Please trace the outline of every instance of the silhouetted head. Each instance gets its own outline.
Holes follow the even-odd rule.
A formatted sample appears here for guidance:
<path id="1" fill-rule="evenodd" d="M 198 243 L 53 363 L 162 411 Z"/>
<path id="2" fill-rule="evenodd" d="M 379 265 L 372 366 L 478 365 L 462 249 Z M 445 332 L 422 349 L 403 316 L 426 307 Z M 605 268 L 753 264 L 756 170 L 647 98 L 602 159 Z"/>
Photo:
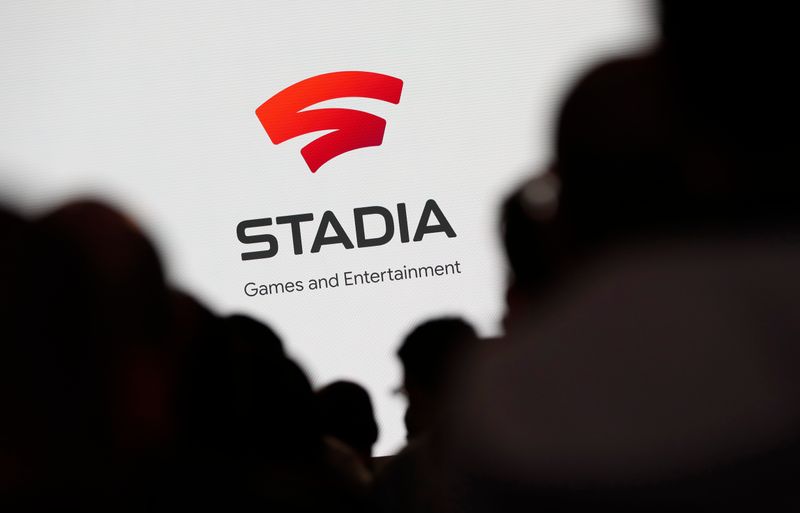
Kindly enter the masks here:
<path id="1" fill-rule="evenodd" d="M 148 238 L 129 217 L 105 204 L 89 200 L 81 200 L 66 204 L 40 219 L 37 224 L 79 261 L 85 273 L 80 284 L 62 298 L 63 303 L 80 305 L 74 316 L 82 325 L 82 341 L 85 353 L 81 353 L 75 341 L 70 341 L 70 351 L 84 358 L 78 365 L 95 365 L 108 403 L 103 411 L 108 416 L 115 443 L 138 451 L 147 439 L 158 439 L 165 435 L 169 389 L 168 348 L 165 342 L 169 332 L 170 304 L 160 260 L 154 247 Z"/>
<path id="2" fill-rule="evenodd" d="M 561 243 L 555 219 L 558 205 L 559 186 L 558 177 L 550 171 L 531 179 L 513 192 L 503 204 L 501 232 L 510 270 L 507 298 L 508 308 L 506 324 L 513 323 L 516 314 L 526 315 L 529 304 L 533 299 L 542 295 L 556 276 L 559 269 L 564 266 Z"/>
<path id="3" fill-rule="evenodd" d="M 84 500 L 91 502 L 143 493 L 147 462 L 154 449 L 164 441 L 167 387 L 161 343 L 165 335 L 167 314 L 164 285 L 158 258 L 146 238 L 119 214 L 103 205 L 78 201 L 34 221 L 9 223 L 5 215 L 0 216 L 4 237 L 14 237 L 13 251 L 3 251 L 2 273 L 14 273 L 12 280 L 3 279 L 2 288 L 10 292 L 11 309 L 3 312 L 14 315 L 13 337 L 3 339 L 5 349 L 14 338 L 12 355 L 3 354 L 1 360 L 15 371 L 4 376 L 13 380 L 12 402 L 2 401 L 9 417 L 15 419 L 14 450 L 25 457 L 18 469 L 35 483 L 29 492 L 45 502 L 58 495 L 60 505 L 67 509 Z"/>
<path id="4" fill-rule="evenodd" d="M 109 482 L 101 477 L 109 474 L 111 401 L 105 371 L 107 360 L 101 357 L 95 340 L 86 333 L 84 316 L 91 313 L 92 305 L 88 304 L 85 283 L 89 276 L 88 268 L 76 252 L 53 231 L 10 214 L 0 213 L 0 254 L 0 324 L 3 331 L 0 335 L 0 400 L 3 406 L 3 421 L 0 430 L 0 500 L 13 496 L 15 491 L 29 494 L 29 499 L 45 505 L 55 494 L 61 494 L 60 507 L 68 507 L 76 497 L 86 498 L 86 482 L 92 481 L 96 497 L 108 493 Z"/>
<path id="5" fill-rule="evenodd" d="M 761 7 L 751 2 L 672 2 L 661 0 L 660 5 L 662 44 L 679 87 L 679 93 L 699 118 L 695 120 L 724 133 L 730 144 L 744 143 L 748 146 L 738 150 L 745 152 L 763 150 L 765 143 L 771 151 L 783 148 L 795 139 L 787 128 L 797 121 L 797 98 L 799 82 L 793 66 L 797 41 L 795 30 L 796 21 L 790 4 L 775 3 Z"/>
<path id="6" fill-rule="evenodd" d="M 104 204 L 92 201 L 77 201 L 66 205 L 43 217 L 38 223 L 71 249 L 86 265 L 90 272 L 88 287 L 88 299 L 91 303 L 84 319 L 91 328 L 97 331 L 97 335 L 108 341 L 136 341 L 140 343 L 154 342 L 167 327 L 169 312 L 169 302 L 159 257 L 153 245 L 133 221 L 123 214 Z"/>
<path id="7" fill-rule="evenodd" d="M 227 461 L 231 459 L 250 468 L 278 460 L 290 459 L 315 450 L 319 441 L 313 392 L 307 378 L 296 364 L 284 355 L 278 337 L 266 326 L 253 319 L 239 315 L 215 320 L 213 330 L 215 336 L 196 339 L 188 350 L 185 380 L 182 391 L 184 417 L 190 431 L 187 441 L 191 446 L 189 450 Z"/>
<path id="8" fill-rule="evenodd" d="M 280 339 L 268 326 L 252 318 L 241 315 L 235 315 L 223 319 L 225 338 L 230 350 L 233 420 L 238 426 L 235 436 L 251 441 L 242 444 L 243 451 L 255 453 L 257 447 L 265 448 L 265 454 L 272 456 L 282 454 L 291 457 L 301 454 L 316 442 L 319 433 L 313 391 L 309 381 L 298 365 L 284 354 Z"/>
<path id="9" fill-rule="evenodd" d="M 749 217 L 770 215 L 798 217 L 796 196 L 800 191 L 800 175 L 787 171 L 796 167 L 796 126 L 799 115 L 798 96 L 800 81 L 795 69 L 797 38 L 795 17 L 790 4 L 773 3 L 764 5 L 748 2 L 678 2 L 660 1 L 662 46 L 669 79 L 675 95 L 684 110 L 686 131 L 693 133 L 724 156 L 726 165 L 718 184 L 734 200 L 729 208 L 741 211 Z"/>
<path id="10" fill-rule="evenodd" d="M 12 340 L 17 340 L 20 334 L 20 320 L 25 306 L 30 306 L 21 301 L 29 295 L 23 295 L 26 281 L 28 277 L 25 271 L 29 265 L 28 260 L 30 253 L 30 229 L 29 224 L 21 218 L 0 208 L 0 265 L 0 318 L 0 327 L 6 347 Z"/>
<path id="11" fill-rule="evenodd" d="M 260 346 L 260 350 L 265 354 L 272 353 L 277 357 L 284 355 L 283 347 L 278 336 L 265 324 L 245 315 L 239 314 L 234 314 L 224 319 L 224 323 L 227 337 L 233 344 L 241 344 L 247 346 L 254 344 Z"/>
<path id="12" fill-rule="evenodd" d="M 355 383 L 346 381 L 336 381 L 317 391 L 317 400 L 320 416 L 321 427 L 325 435 L 334 437 L 346 444 L 357 452 L 365 464 L 369 465 L 372 452 L 372 447 L 378 439 L 378 428 L 369 394 L 363 387 Z"/>
<path id="13" fill-rule="evenodd" d="M 800 85 L 792 66 L 795 37 L 788 5 L 760 8 L 750 3 L 695 3 L 662 1 L 661 6 L 662 41 L 654 49 L 640 55 L 608 61 L 587 72 L 570 92 L 560 113 L 556 137 L 556 170 L 561 182 L 558 219 L 579 251 L 617 239 L 631 240 L 691 231 L 767 227 L 784 222 L 795 222 L 800 216 L 796 198 L 800 190 L 800 174 L 786 171 L 795 167 L 793 126 L 798 118 L 797 95 Z"/>
<path id="14" fill-rule="evenodd" d="M 3 497 L 17 491 L 19 487 L 30 484 L 23 482 L 28 479 L 26 465 L 31 463 L 31 452 L 39 440 L 29 436 L 31 429 L 44 419 L 36 419 L 34 413 L 38 408 L 31 408 L 31 403 L 39 399 L 34 392 L 37 379 L 30 376 L 35 366 L 35 355 L 29 351 L 25 339 L 25 329 L 30 319 L 28 313 L 32 306 L 29 294 L 24 290 L 30 277 L 28 261 L 30 253 L 30 226 L 21 218 L 0 208 L 0 293 L 0 403 L 3 409 L 3 420 L 0 424 L 0 505 Z"/>
<path id="15" fill-rule="evenodd" d="M 447 396 L 448 387 L 464 358 L 475 345 L 477 336 L 473 328 L 463 320 L 455 318 L 447 318 L 427 322 L 414 329 L 405 339 L 397 354 L 403 366 L 404 372 L 403 387 L 408 399 L 408 407 L 405 418 L 408 439 L 412 439 L 433 427 L 437 424 L 443 406 L 442 401 Z"/>

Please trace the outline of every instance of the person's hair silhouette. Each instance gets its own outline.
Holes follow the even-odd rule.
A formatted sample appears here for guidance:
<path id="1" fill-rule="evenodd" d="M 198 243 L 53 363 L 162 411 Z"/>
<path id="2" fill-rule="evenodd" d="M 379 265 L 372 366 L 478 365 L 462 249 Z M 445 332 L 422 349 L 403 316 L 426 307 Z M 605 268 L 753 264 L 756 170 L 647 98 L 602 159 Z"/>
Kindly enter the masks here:
<path id="1" fill-rule="evenodd" d="M 363 463 L 367 468 L 371 468 L 372 448 L 378 438 L 378 428 L 369 394 L 363 387 L 355 383 L 347 381 L 336 381 L 317 391 L 317 400 L 321 426 L 323 434 L 334 437 L 344 443 L 356 452 Z"/>
<path id="2" fill-rule="evenodd" d="M 407 438 L 411 440 L 435 426 L 441 413 L 441 402 L 446 396 L 448 387 L 458 366 L 477 339 L 474 329 L 462 319 L 446 318 L 429 321 L 415 328 L 405 339 L 397 353 L 403 366 L 404 374 L 403 388 L 408 400 L 408 406 L 405 416 Z"/>

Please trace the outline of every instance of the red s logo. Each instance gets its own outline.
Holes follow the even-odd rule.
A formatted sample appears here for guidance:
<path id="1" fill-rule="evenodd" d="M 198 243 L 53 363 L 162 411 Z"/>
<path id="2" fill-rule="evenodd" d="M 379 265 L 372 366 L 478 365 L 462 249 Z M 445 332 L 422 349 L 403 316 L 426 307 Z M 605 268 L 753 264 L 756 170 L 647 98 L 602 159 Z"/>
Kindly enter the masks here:
<path id="1" fill-rule="evenodd" d="M 284 89 L 263 103 L 255 112 L 272 142 L 276 145 L 293 138 L 307 133 L 324 130 L 335 130 L 314 140 L 301 149 L 301 153 L 312 173 L 333 158 L 348 151 L 371 146 L 378 146 L 382 143 L 386 121 L 378 116 L 361 111 L 339 108 L 305 109 L 322 101 L 347 97 L 360 97 L 376 99 L 395 104 L 399 103 L 403 84 L 402 80 L 383 74 L 359 71 L 345 71 L 324 74 L 309 78 Z"/>

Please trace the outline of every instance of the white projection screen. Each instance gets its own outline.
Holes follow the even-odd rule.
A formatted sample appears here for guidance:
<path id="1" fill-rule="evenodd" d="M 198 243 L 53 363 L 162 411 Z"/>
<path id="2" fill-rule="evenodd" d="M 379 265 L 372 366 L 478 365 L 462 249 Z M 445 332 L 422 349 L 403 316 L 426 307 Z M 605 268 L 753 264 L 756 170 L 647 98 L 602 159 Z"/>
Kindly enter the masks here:
<path id="1" fill-rule="evenodd" d="M 191 293 L 219 314 L 247 313 L 271 325 L 317 387 L 338 379 L 356 380 L 370 391 L 381 431 L 375 454 L 390 454 L 404 445 L 404 398 L 394 392 L 403 378 L 395 353 L 405 334 L 420 322 L 440 316 L 462 316 L 484 336 L 500 335 L 507 271 L 498 233 L 499 205 L 517 183 L 547 165 L 552 156 L 553 127 L 561 100 L 582 71 L 606 58 L 646 49 L 657 37 L 652 4 L 639 0 L 415 1 L 398 2 L 312 1 L 120 1 L 4 2 L 0 5 L 0 201 L 32 216 L 76 197 L 99 198 L 125 211 L 141 225 L 158 246 L 171 284 Z M 335 98 L 309 108 L 335 107 L 365 111 L 386 120 L 382 143 L 342 153 L 312 173 L 300 150 L 325 133 L 309 133 L 274 145 L 254 111 L 277 92 L 308 78 L 339 71 L 361 71 L 384 74 L 402 80 L 402 94 L 397 104 L 372 98 Z M 242 261 L 241 253 L 264 248 L 240 243 L 236 230 L 241 221 L 311 213 L 315 220 L 299 224 L 303 253 L 295 254 L 291 225 L 273 225 L 250 231 L 275 235 L 278 251 L 271 257 Z M 384 206 L 397 224 L 399 203 L 405 204 L 411 240 L 402 242 L 399 227 L 385 244 L 357 247 L 354 208 Z M 309 280 L 337 275 L 456 263 L 460 272 L 439 276 L 309 290 Z M 312 253 L 316 232 L 325 211 L 332 211 L 355 246 L 328 243 Z M 440 231 L 412 240 L 427 201 L 434 200 L 457 236 Z M 245 286 L 303 281 L 304 289 L 249 296 Z M 367 237 L 383 231 L 381 216 L 363 217 Z"/>

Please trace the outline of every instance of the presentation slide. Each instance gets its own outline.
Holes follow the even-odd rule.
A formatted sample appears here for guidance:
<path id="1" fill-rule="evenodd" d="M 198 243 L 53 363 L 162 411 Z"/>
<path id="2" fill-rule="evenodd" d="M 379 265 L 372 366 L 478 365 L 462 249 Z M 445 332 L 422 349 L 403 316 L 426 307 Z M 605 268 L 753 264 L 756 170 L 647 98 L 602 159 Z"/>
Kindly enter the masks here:
<path id="1" fill-rule="evenodd" d="M 507 275 L 499 232 L 499 206 L 514 187 L 549 164 L 557 109 L 571 86 L 594 62 L 648 48 L 657 37 L 651 3 L 640 0 L 434 1 L 228 1 L 115 1 L 5 2 L 0 6 L 0 178 L 0 201 L 32 216 L 75 198 L 95 198 L 116 206 L 136 220 L 158 247 L 170 282 L 221 314 L 246 313 L 270 325 L 317 388 L 340 378 L 354 381 L 369 389 L 381 432 L 375 454 L 392 454 L 405 443 L 402 373 L 396 352 L 406 334 L 425 320 L 457 316 L 471 323 L 482 337 L 501 334 Z"/>

